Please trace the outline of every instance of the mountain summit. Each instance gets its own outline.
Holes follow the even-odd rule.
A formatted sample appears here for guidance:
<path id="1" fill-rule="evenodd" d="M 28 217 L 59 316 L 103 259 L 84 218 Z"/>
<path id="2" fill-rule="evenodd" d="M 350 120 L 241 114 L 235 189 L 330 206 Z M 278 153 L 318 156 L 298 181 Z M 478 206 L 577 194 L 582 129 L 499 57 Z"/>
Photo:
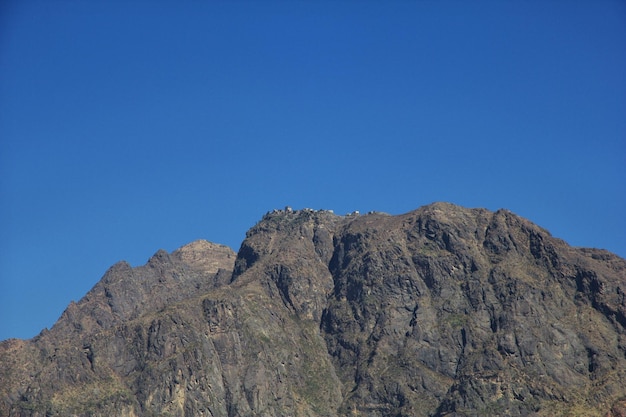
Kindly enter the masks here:
<path id="1" fill-rule="evenodd" d="M 114 265 L 82 300 L 69 306 L 53 327 L 30 340 L 11 339 L 0 343 L 0 416 L 57 416 L 443 416 L 626 416 L 626 260 L 604 250 L 573 248 L 527 220 L 505 210 L 468 209 L 438 202 L 403 215 L 374 214 L 338 216 L 325 210 L 273 210 L 250 229 L 237 254 L 225 246 L 202 241 L 193 242 L 171 253 L 159 251 L 143 266 L 134 268 L 123 262 Z"/>

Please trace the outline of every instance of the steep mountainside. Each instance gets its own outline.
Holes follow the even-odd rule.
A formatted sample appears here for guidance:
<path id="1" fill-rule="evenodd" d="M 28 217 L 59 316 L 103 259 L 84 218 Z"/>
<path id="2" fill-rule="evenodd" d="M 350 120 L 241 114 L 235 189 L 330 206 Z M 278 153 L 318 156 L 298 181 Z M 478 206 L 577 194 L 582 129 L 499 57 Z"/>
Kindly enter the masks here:
<path id="1" fill-rule="evenodd" d="M 328 211 L 290 210 L 270 212 L 249 231 L 237 255 L 224 246 L 198 240 L 170 254 L 160 250 L 143 267 L 133 268 L 125 263 L 115 264 L 83 299 L 70 305 L 53 328 L 30 340 L 10 340 L 0 343 L 0 416 L 400 416 L 566 415 L 626 417 L 626 261 L 604 250 L 572 248 L 543 229 L 505 210 L 494 212 L 437 203 L 400 216 L 380 214 L 337 216 Z"/>

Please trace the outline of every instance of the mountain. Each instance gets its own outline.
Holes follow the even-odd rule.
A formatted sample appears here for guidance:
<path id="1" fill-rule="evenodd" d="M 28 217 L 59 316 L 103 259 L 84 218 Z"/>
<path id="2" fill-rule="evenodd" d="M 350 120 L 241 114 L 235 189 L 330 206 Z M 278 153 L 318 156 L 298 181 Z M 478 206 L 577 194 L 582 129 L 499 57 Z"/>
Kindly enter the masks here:
<path id="1" fill-rule="evenodd" d="M 83 299 L 70 305 L 52 328 L 29 340 L 10 339 L 0 344 L 0 415 L 5 416 L 399 416 L 626 416 L 626 261 L 608 251 L 572 247 L 530 222 L 506 210 L 469 209 L 437 202 L 400 216 L 374 213 L 339 216 L 325 210 L 273 210 L 250 229 L 237 255 L 227 247 L 199 240 L 170 253 L 159 251 L 143 266 L 134 268 L 123 262 L 114 265 Z"/>

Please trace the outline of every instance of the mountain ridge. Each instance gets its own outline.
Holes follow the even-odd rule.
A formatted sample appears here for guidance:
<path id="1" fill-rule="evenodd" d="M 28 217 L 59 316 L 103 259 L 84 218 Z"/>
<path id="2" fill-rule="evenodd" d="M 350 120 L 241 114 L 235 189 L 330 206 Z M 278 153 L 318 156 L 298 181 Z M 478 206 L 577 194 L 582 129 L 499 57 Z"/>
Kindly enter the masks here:
<path id="1" fill-rule="evenodd" d="M 10 382 L 0 390 L 0 414 L 11 416 L 75 415 L 118 415 L 309 416 L 361 414 L 375 416 L 514 415 L 626 415 L 626 393 L 620 382 L 626 379 L 626 260 L 604 250 L 571 247 L 535 224 L 506 210 L 467 209 L 447 203 L 435 203 L 401 215 L 374 213 L 338 216 L 328 210 L 273 210 L 249 230 L 237 254 L 225 246 L 198 240 L 169 253 L 158 250 L 144 266 L 134 268 L 123 262 L 113 265 L 80 302 L 70 304 L 54 326 L 29 341 L 11 339 L 0 343 L 1 380 Z"/>

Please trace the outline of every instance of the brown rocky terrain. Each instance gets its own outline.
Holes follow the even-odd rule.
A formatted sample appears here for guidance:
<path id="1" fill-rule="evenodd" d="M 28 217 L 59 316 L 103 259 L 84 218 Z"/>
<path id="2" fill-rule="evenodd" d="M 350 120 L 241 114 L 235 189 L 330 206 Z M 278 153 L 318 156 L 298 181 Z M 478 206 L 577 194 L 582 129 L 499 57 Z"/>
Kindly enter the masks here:
<path id="1" fill-rule="evenodd" d="M 114 265 L 83 299 L 70 305 L 53 328 L 30 340 L 8 340 L 0 343 L 0 416 L 485 416 L 626 416 L 626 261 L 604 250 L 573 248 L 534 224 L 506 210 L 469 209 L 438 202 L 403 215 L 372 214 L 339 216 L 328 211 L 290 210 L 269 212 L 249 231 L 237 255 L 227 247 L 203 241 L 194 242 L 170 254 L 160 250 L 143 266 L 134 268 L 123 262 Z"/>

